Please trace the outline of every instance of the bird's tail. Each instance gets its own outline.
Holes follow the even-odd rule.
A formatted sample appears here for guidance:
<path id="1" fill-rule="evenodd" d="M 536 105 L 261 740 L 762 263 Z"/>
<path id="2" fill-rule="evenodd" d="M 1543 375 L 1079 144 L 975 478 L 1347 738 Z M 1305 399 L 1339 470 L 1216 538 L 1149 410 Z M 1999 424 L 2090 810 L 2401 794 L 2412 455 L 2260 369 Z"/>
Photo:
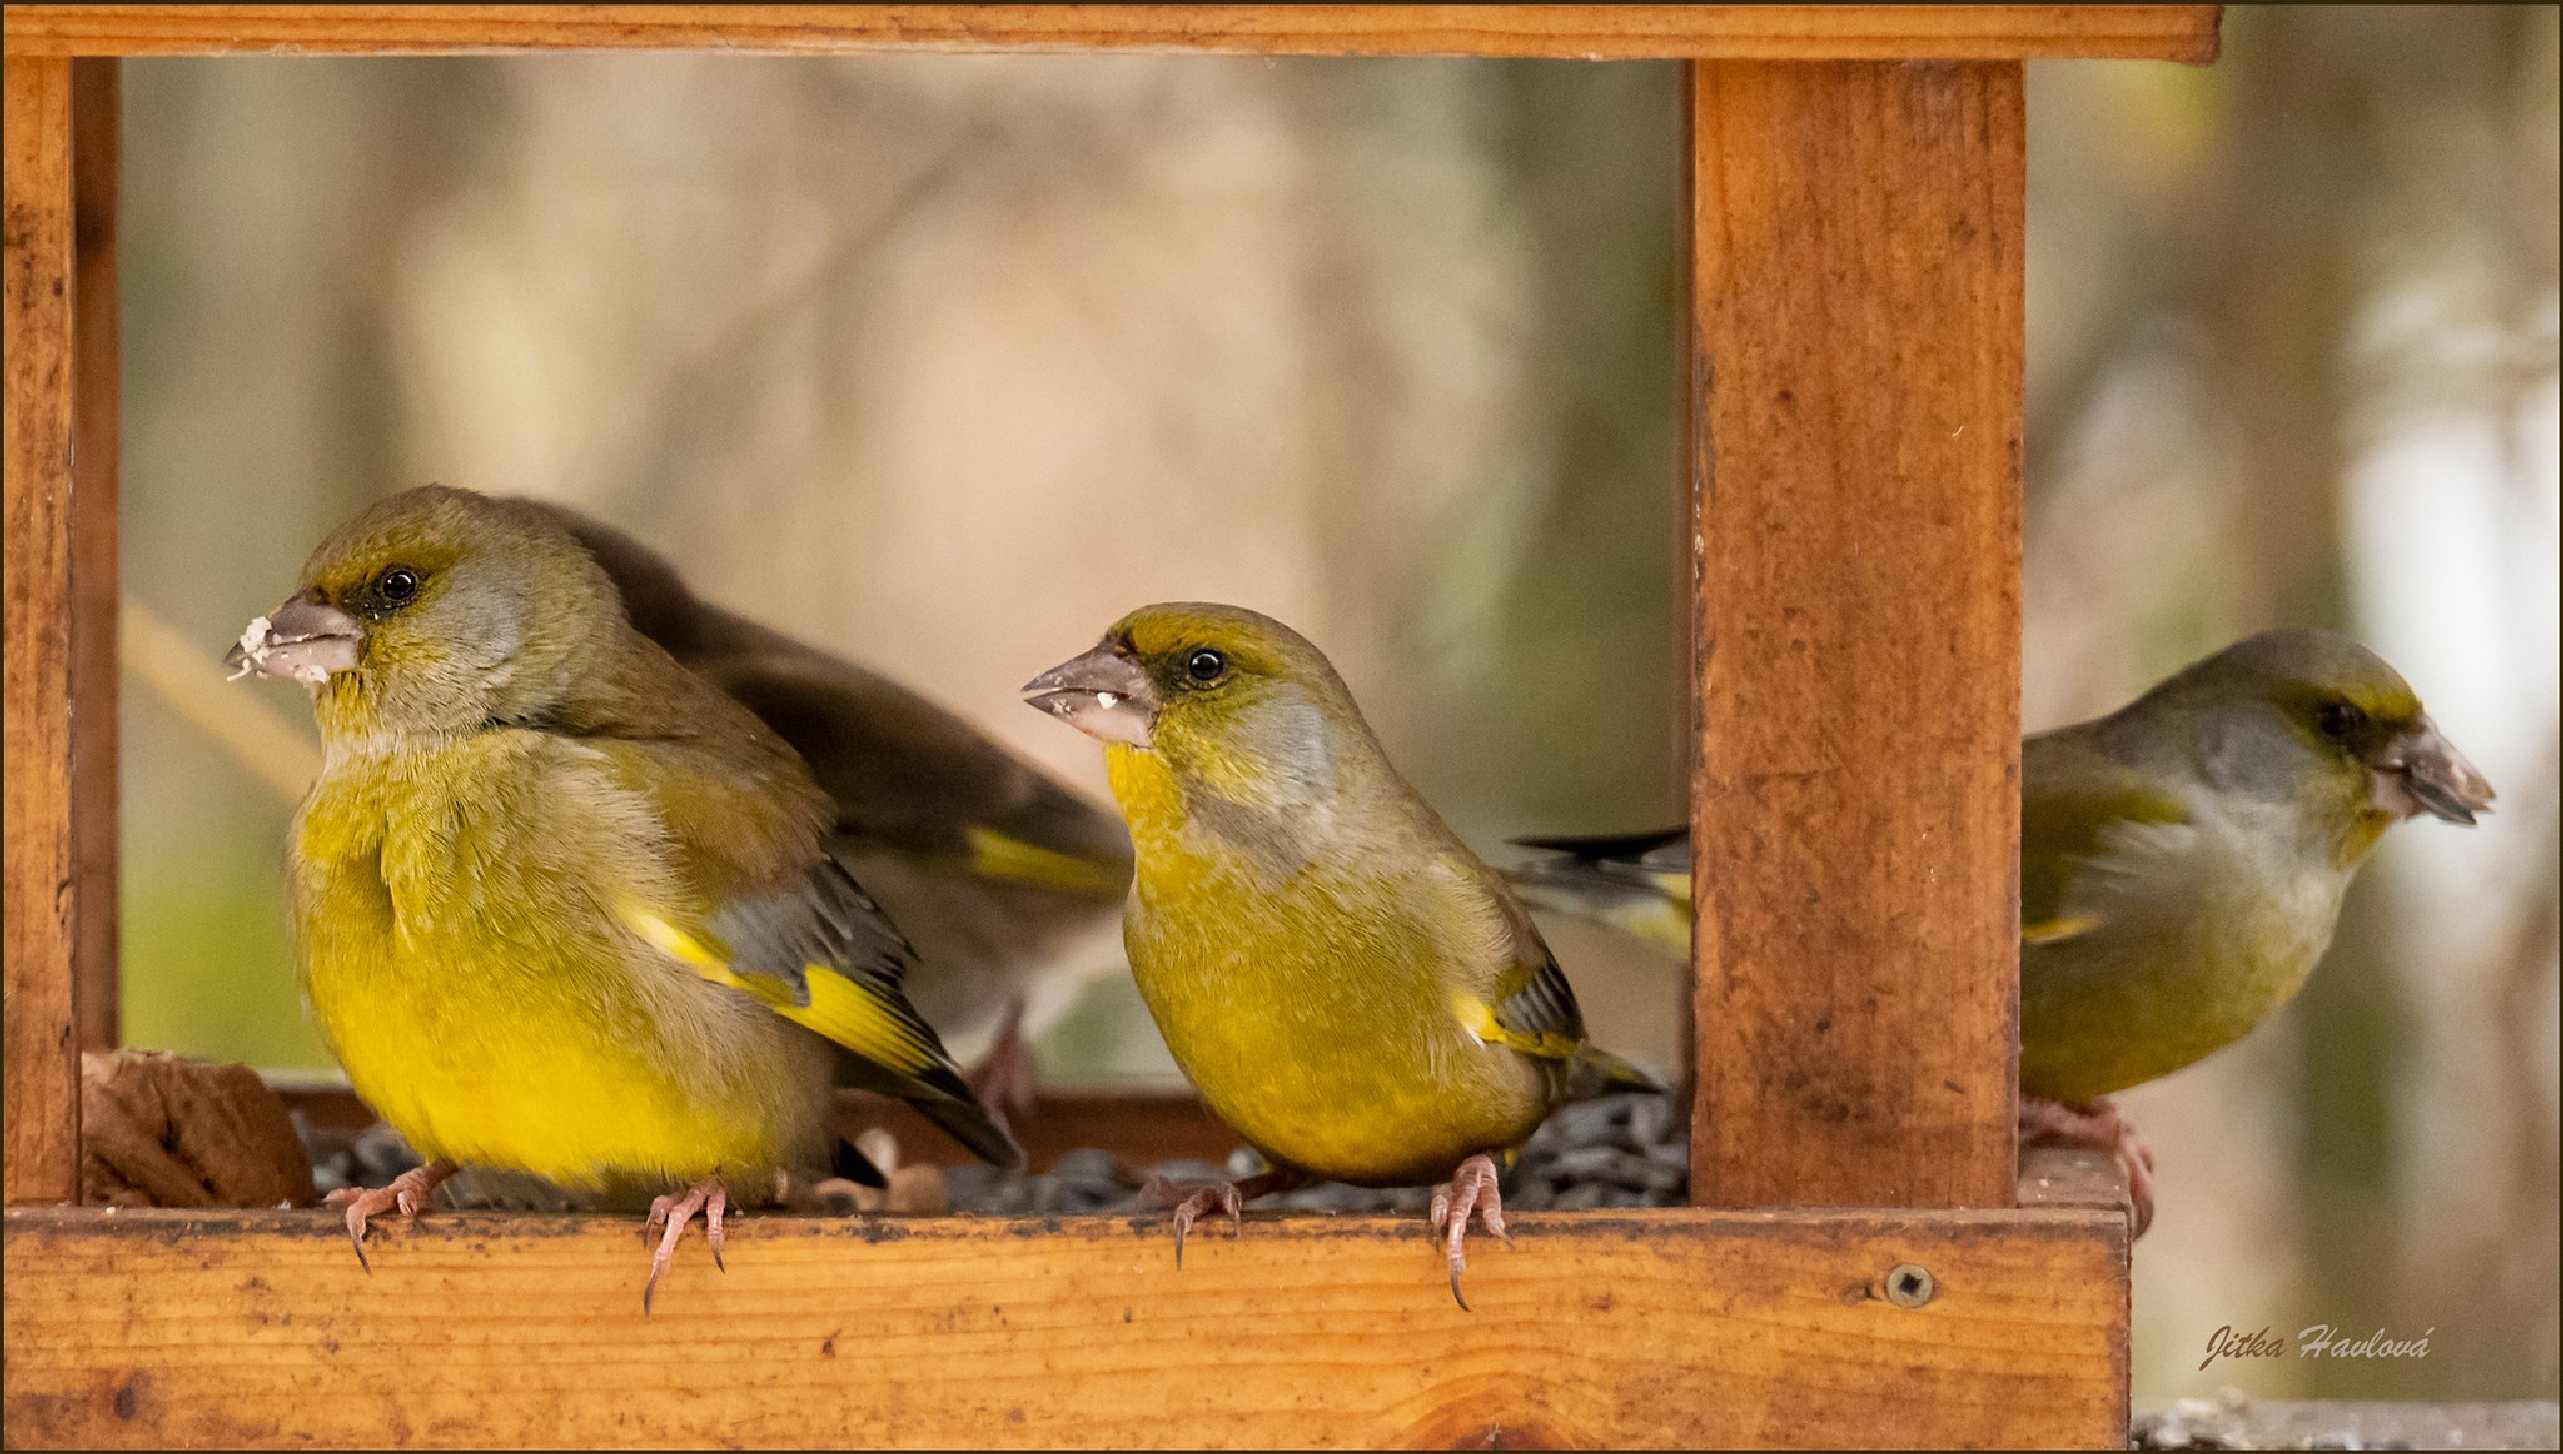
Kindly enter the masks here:
<path id="1" fill-rule="evenodd" d="M 853 1053 L 840 1053 L 837 1062 L 838 1084 L 894 1098 L 907 1104 L 973 1154 L 1004 1171 L 1024 1165 L 1023 1151 L 1002 1123 L 980 1101 L 956 1069 L 942 1059 L 914 1073 L 895 1073 Z"/>
<path id="2" fill-rule="evenodd" d="M 1623 1091 L 1662 1094 L 1668 1089 L 1662 1082 L 1625 1059 L 1588 1043 L 1578 1048 L 1568 1068 L 1567 1090 L 1569 1099 L 1582 1100 Z"/>
<path id="3" fill-rule="evenodd" d="M 1506 876 L 1524 903 L 1535 911 L 1567 915 L 1603 924 L 1675 958 L 1687 959 L 1691 953 L 1692 909 L 1687 829 L 1587 838 L 1527 838 L 1511 840 L 1521 846 L 1546 850 L 1549 856 L 1506 869 Z"/>
<path id="4" fill-rule="evenodd" d="M 961 1097 L 911 1092 L 905 1098 L 908 1104 L 979 1158 L 1004 1171 L 1020 1168 L 1025 1162 L 1024 1152 L 1006 1128 L 970 1093 L 966 1084 L 960 1087 Z"/>

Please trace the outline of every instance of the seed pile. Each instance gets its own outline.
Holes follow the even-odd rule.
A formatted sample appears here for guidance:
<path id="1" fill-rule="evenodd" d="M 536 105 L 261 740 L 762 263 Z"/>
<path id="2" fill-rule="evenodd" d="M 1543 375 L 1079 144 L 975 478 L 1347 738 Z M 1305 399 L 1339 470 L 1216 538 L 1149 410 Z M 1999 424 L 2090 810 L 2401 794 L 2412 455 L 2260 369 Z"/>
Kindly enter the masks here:
<path id="1" fill-rule="evenodd" d="M 1623 1096 L 1568 1106 L 1551 1116 L 1502 1180 L 1506 1210 L 1561 1210 L 1682 1205 L 1687 1195 L 1687 1148 L 1673 1103 L 1661 1096 Z M 952 1211 L 988 1215 L 1077 1215 L 1135 1211 L 1139 1192 L 1153 1174 L 1181 1188 L 1255 1174 L 1265 1168 L 1254 1152 L 1240 1146 L 1223 1166 L 1183 1159 L 1135 1169 L 1110 1151 L 1091 1147 L 1068 1152 L 1041 1174 L 1003 1173 L 976 1163 L 943 1172 Z M 297 1127 L 312 1155 L 316 1187 L 323 1193 L 346 1186 L 379 1186 L 419 1161 L 392 1128 L 379 1124 L 357 1133 L 312 1127 L 297 1117 Z M 1258 1209 L 1336 1212 L 1423 1212 L 1430 1188 L 1371 1189 L 1323 1183 L 1257 1201 Z M 572 1199 L 532 1178 L 467 1172 L 445 1187 L 441 1199 L 456 1205 L 531 1210 L 567 1210 Z"/>

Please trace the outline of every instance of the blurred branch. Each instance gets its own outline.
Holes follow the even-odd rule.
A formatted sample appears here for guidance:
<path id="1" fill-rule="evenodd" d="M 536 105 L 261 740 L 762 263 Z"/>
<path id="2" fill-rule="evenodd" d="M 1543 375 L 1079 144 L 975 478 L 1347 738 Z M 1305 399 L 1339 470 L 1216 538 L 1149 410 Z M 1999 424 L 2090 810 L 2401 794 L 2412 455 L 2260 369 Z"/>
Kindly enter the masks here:
<path id="1" fill-rule="evenodd" d="M 739 316 L 703 346 L 678 362 L 661 382 L 650 417 L 659 421 L 659 445 L 646 453 L 653 476 L 635 484 L 635 493 L 647 509 L 664 507 L 665 493 L 683 480 L 674 441 L 702 435 L 702 411 L 731 388 L 748 386 L 764 376 L 740 366 L 742 358 L 778 324 L 807 316 L 812 300 L 841 285 L 854 270 L 871 260 L 928 201 L 960 175 L 962 159 L 980 150 L 997 127 L 983 121 L 891 191 L 870 220 L 849 230 L 806 272 Z"/>
<path id="2" fill-rule="evenodd" d="M 170 626 L 129 593 L 121 598 L 119 620 L 121 667 L 126 677 L 142 685 L 256 778 L 290 801 L 300 801 L 320 769 L 319 752 L 293 720 L 259 691 L 228 688 L 215 657 L 197 641 Z"/>

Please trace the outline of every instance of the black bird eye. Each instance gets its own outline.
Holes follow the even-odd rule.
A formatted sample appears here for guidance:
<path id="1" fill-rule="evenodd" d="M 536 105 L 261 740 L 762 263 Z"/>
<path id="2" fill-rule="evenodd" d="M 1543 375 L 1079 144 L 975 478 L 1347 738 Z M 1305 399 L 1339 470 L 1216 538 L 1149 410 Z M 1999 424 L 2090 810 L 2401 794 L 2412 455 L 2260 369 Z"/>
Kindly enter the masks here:
<path id="1" fill-rule="evenodd" d="M 1223 654 L 1214 649 L 1202 648 L 1192 652 L 1186 660 L 1186 672 L 1194 682 L 1206 685 L 1218 681 L 1227 672 L 1227 661 Z"/>
<path id="2" fill-rule="evenodd" d="M 2316 726 L 2325 736 L 2337 741 L 2346 740 L 2356 733 L 2366 723 L 2366 713 L 2351 703 L 2334 701 L 2325 703 L 2318 708 L 2316 715 Z"/>
<path id="3" fill-rule="evenodd" d="M 393 605 L 405 604 L 416 596 L 419 586 L 418 576 L 406 567 L 397 567 L 384 573 L 377 583 L 377 592 L 384 601 Z"/>

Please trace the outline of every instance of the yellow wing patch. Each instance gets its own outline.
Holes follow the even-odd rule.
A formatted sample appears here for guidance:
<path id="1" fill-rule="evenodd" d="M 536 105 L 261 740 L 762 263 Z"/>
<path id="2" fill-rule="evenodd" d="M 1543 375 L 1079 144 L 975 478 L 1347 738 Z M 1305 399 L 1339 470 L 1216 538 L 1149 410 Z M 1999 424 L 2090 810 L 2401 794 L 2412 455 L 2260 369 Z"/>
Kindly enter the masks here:
<path id="1" fill-rule="evenodd" d="M 1117 900 L 1128 890 L 1129 874 L 1124 866 L 1098 862 L 1047 849 L 982 826 L 970 825 L 963 830 L 970 851 L 972 872 L 984 878 L 1018 881 L 1049 889 L 1108 901 Z"/>
<path id="2" fill-rule="evenodd" d="M 1452 1009 L 1461 1026 L 1482 1042 L 1499 1045 L 1533 1057 L 1562 1060 L 1573 1058 L 1581 1042 L 1566 1035 L 1552 1033 L 1526 1034 L 1509 1029 L 1501 1023 L 1487 1003 L 1463 991 L 1452 995 Z"/>
<path id="3" fill-rule="evenodd" d="M 691 934 L 650 907 L 628 900 L 616 904 L 617 917 L 635 934 L 708 981 L 744 993 L 784 1019 L 799 1024 L 889 1070 L 917 1076 L 935 1062 L 933 1050 L 912 1028 L 860 984 L 825 965 L 801 965 L 808 1001 L 805 1005 L 785 978 L 749 969 L 744 975 L 732 967 L 727 948 L 710 936 Z"/>

